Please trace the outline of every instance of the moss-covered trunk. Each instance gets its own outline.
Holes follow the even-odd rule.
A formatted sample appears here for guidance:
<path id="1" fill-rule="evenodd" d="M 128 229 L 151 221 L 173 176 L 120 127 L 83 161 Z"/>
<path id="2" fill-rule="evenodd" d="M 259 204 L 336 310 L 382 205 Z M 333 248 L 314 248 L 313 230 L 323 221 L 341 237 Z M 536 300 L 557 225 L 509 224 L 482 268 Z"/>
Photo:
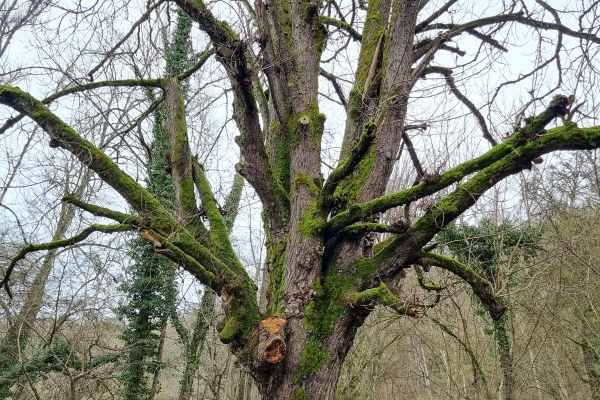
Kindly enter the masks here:
<path id="1" fill-rule="evenodd" d="M 547 123 L 570 113 L 571 99 L 557 95 L 546 110 L 518 127 L 502 142 L 477 157 L 442 171 L 453 157 L 439 161 L 430 166 L 441 171 L 425 173 L 407 134 L 408 105 L 416 83 L 428 73 L 443 74 L 452 93 L 475 115 L 478 110 L 458 92 L 451 70 L 430 63 L 437 50 L 464 53 L 449 41 L 467 31 L 494 48 L 503 46 L 489 36 L 504 30 L 490 27 L 512 21 L 598 42 L 591 34 L 572 31 L 557 24 L 539 23 L 520 12 L 453 24 L 435 22 L 456 2 L 451 1 L 417 25 L 418 16 L 429 2 L 413 0 L 374 0 L 367 2 L 366 14 L 349 24 L 341 14 L 336 26 L 346 29 L 355 22 L 363 32 L 350 35 L 362 43 L 347 110 L 347 121 L 340 160 L 325 180 L 322 174 L 322 140 L 325 127 L 319 78 L 322 53 L 328 39 L 336 42 L 338 32 L 328 32 L 323 21 L 336 21 L 330 16 L 320 15 L 334 3 L 302 0 L 280 0 L 244 2 L 259 31 L 242 38 L 203 1 L 174 0 L 210 40 L 215 57 L 228 79 L 232 95 L 233 115 L 240 134 L 235 140 L 243 154 L 235 169 L 250 183 L 262 204 L 267 253 L 266 307 L 260 312 L 256 286 L 233 249 L 227 226 L 204 171 L 190 147 L 182 82 L 196 71 L 169 73 L 166 79 L 112 81 L 103 85 L 155 87 L 163 90 L 168 153 L 163 152 L 159 158 L 169 160 L 174 204 L 166 205 L 157 193 L 152 193 L 121 169 L 106 153 L 85 139 L 32 96 L 16 87 L 0 86 L 0 102 L 33 119 L 51 136 L 52 144 L 74 154 L 130 205 L 137 217 L 65 198 L 84 210 L 119 221 L 121 229 L 134 230 L 151 243 L 154 251 L 168 257 L 221 297 L 228 319 L 218 335 L 251 373 L 265 399 L 334 399 L 339 372 L 357 331 L 374 305 L 386 306 L 400 314 L 419 317 L 429 305 L 408 298 L 390 285 L 397 283 L 414 264 L 440 267 L 466 280 L 495 321 L 506 356 L 510 354 L 503 315 L 506 310 L 490 278 L 449 257 L 434 252 L 433 237 L 463 213 L 500 180 L 528 168 L 538 156 L 559 149 L 588 149 L 600 147 L 600 128 L 580 128 L 566 119 L 565 125 L 545 131 Z M 384 194 L 403 143 L 412 154 L 414 185 L 390 194 Z M 379 220 L 383 212 L 404 207 L 405 217 L 387 224 Z M 94 82 L 62 92 L 66 94 L 102 87 L 102 83 Z M 410 204 L 419 202 L 422 206 L 415 221 L 410 221 Z M 386 233 L 389 237 L 374 247 L 375 233 Z M 193 368 L 186 368 L 184 383 L 190 384 Z M 484 135 L 486 121 L 479 115 Z M 188 366 L 195 361 L 190 352 Z M 512 365 L 506 357 L 503 366 Z"/>
<path id="2" fill-rule="evenodd" d="M 283 363 L 270 374 L 263 375 L 256 380 L 263 399 L 304 399 L 335 400 L 338 379 L 346 356 L 352 345 L 357 328 L 361 325 L 367 313 L 363 310 L 357 312 L 350 312 L 340 317 L 334 323 L 333 331 L 319 340 L 315 336 L 314 327 L 307 329 L 308 336 L 302 339 L 291 335 L 290 327 L 298 327 L 307 321 L 299 321 L 295 324 L 287 325 L 286 334 L 290 337 L 295 337 L 296 341 L 293 346 L 289 346 Z M 291 343 L 288 338 L 287 344 Z"/>
<path id="3" fill-rule="evenodd" d="M 502 398 L 506 400 L 512 400 L 516 399 L 517 379 L 514 367 L 514 363 L 510 343 L 510 337 L 507 330 L 508 320 L 508 316 L 504 314 L 501 318 L 493 321 L 494 331 L 499 356 L 504 378 L 503 383 L 503 394 Z"/>

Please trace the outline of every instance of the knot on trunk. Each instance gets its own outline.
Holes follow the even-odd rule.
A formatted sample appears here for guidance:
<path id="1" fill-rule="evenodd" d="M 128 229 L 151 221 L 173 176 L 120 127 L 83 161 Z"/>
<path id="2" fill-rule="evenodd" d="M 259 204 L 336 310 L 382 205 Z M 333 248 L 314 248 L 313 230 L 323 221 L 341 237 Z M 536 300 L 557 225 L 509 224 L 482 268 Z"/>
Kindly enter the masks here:
<path id="1" fill-rule="evenodd" d="M 285 359 L 286 351 L 287 347 L 284 338 L 284 334 L 285 320 L 276 316 L 271 316 L 259 323 L 259 342 L 257 350 L 258 361 L 262 368 L 271 368 Z"/>

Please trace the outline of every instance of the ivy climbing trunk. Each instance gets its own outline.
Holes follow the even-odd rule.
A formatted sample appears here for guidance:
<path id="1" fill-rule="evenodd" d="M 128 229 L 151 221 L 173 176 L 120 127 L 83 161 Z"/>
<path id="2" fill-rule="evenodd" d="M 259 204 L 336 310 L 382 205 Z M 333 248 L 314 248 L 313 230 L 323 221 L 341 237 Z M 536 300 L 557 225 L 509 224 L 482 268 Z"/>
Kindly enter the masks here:
<path id="1" fill-rule="evenodd" d="M 500 319 L 493 321 L 494 330 L 494 334 L 496 341 L 501 365 L 504 377 L 503 384 L 504 400 L 514 400 L 518 398 L 516 393 L 517 385 L 517 378 L 515 370 L 513 356 L 510 341 L 510 336 L 508 332 L 508 317 L 505 313 Z"/>
<path id="2" fill-rule="evenodd" d="M 176 309 L 177 291 L 175 284 L 176 264 L 155 253 L 152 245 L 140 237 L 133 239 L 132 247 L 134 264 L 128 266 L 133 280 L 122 287 L 129 300 L 129 304 L 121 308 L 121 315 L 129 320 L 129 324 L 122 336 L 129 348 L 128 361 L 121 378 L 124 386 L 123 395 L 126 400 L 152 399 L 159 390 L 159 376 L 162 364 L 162 351 L 164 343 L 167 324 L 170 318 L 175 326 L 180 326 Z M 169 160 L 170 149 L 169 136 L 165 128 L 167 113 L 166 105 L 160 104 L 154 114 L 153 137 L 148 162 L 148 184 L 154 195 L 164 207 L 172 212 L 176 212 L 176 199 L 173 193 L 173 180 L 168 171 L 171 167 Z M 179 10 L 177 21 L 172 43 L 165 45 L 166 65 L 165 76 L 170 77 L 176 76 L 188 67 L 191 47 L 189 41 L 191 20 L 188 14 Z M 187 335 L 179 330 L 186 354 L 190 345 Z M 147 89 L 146 96 L 154 102 L 155 96 L 151 89 Z M 148 384 L 147 371 L 152 374 L 153 378 L 149 389 Z M 182 390 L 190 391 L 186 386 Z M 184 90 L 177 86 L 177 91 Z"/>
<path id="3" fill-rule="evenodd" d="M 462 261 L 436 252 L 435 236 L 465 212 L 501 180 L 530 168 L 550 151 L 592 149 L 600 147 L 600 127 L 581 128 L 572 121 L 577 107 L 572 96 L 557 94 L 539 114 L 528 116 L 503 139 L 497 135 L 502 125 L 488 129 L 488 122 L 507 121 L 495 96 L 508 85 L 502 83 L 489 93 L 488 119 L 461 90 L 483 87 L 491 82 L 480 56 L 496 62 L 495 51 L 507 51 L 521 35 L 503 36 L 519 24 L 535 30 L 542 43 L 558 43 L 554 58 L 566 53 L 563 38 L 586 43 L 572 51 L 585 51 L 600 42 L 593 29 L 575 31 L 560 22 L 561 13 L 542 0 L 536 3 L 534 12 L 520 12 L 520 3 L 506 4 L 496 16 L 486 8 L 479 17 L 457 0 L 446 1 L 438 10 L 436 3 L 419 0 L 375 0 L 344 6 L 318 0 L 276 0 L 235 3 L 248 11 L 233 12 L 202 0 L 173 0 L 180 7 L 174 37 L 165 50 L 167 68 L 163 78 L 97 81 L 105 62 L 121 63 L 120 45 L 144 35 L 134 35 L 147 20 L 143 19 L 88 76 L 91 82 L 67 88 L 42 101 L 14 86 L 0 85 L 0 103 L 18 112 L 0 130 L 7 130 L 26 115 L 50 135 L 52 147 L 71 152 L 130 205 L 131 215 L 67 197 L 63 200 L 91 213 L 119 222 L 102 230 L 134 230 L 150 244 L 147 249 L 176 264 L 207 287 L 204 304 L 213 304 L 212 291 L 220 298 L 227 318 L 218 335 L 254 379 L 263 399 L 334 400 L 341 367 L 359 328 L 377 304 L 405 316 L 420 318 L 431 305 L 403 292 L 398 284 L 414 266 L 443 268 L 464 280 L 493 321 L 507 377 L 511 365 L 506 313 L 510 304 L 499 296 L 499 288 L 510 288 L 510 276 L 500 276 L 493 241 L 456 240 L 467 248 L 475 242 L 483 249 L 476 259 L 462 256 Z M 227 223 L 210 182 L 213 172 L 199 163 L 189 138 L 197 133 L 188 127 L 186 104 L 186 87 L 197 83 L 189 79 L 212 56 L 219 65 L 210 72 L 223 75 L 227 94 L 239 135 L 234 140 L 242 154 L 235 168 L 261 201 L 266 248 L 264 306 L 258 302 L 258 287 L 234 250 Z M 152 105 L 146 115 L 155 114 L 154 136 L 148 185 L 141 185 L 100 148 L 85 139 L 46 106 L 69 94 L 92 91 L 107 86 L 147 89 Z M 163 282 L 148 282 L 148 298 L 171 298 L 170 304 L 129 306 L 132 317 L 138 313 L 148 339 L 170 320 L 186 348 L 186 363 L 180 398 L 188 396 L 207 325 L 198 317 L 194 334 L 187 331 L 177 316 L 173 278 L 155 263 L 157 273 L 165 272 Z M 457 135 L 456 145 L 471 142 L 474 129 L 447 133 L 450 107 L 427 107 L 412 116 L 412 102 L 419 103 L 426 94 L 438 96 L 453 95 L 457 106 L 469 111 L 490 149 L 477 145 L 478 157 L 459 162 L 454 148 L 444 147 Z M 330 97 L 319 78 L 329 81 L 347 113 L 340 156 L 323 177 L 325 120 L 322 100 Z M 435 143 L 430 172 L 420 163 L 418 146 L 411 143 L 410 130 L 430 127 L 448 142 Z M 339 80 L 324 68 L 335 67 L 351 40 L 360 46 L 356 68 L 343 79 L 352 86 L 347 99 Z M 412 184 L 391 193 L 385 192 L 402 150 L 410 154 Z M 212 47 L 189 64 L 189 30 L 193 21 Z M 526 234 L 507 227 L 505 243 L 519 249 L 523 259 L 536 248 L 521 245 Z M 452 57 L 433 57 L 442 52 L 472 57 L 458 46 L 481 41 L 473 60 L 456 63 Z M 537 62 L 546 56 L 540 53 L 532 70 L 538 76 L 552 76 L 544 69 L 561 62 Z M 25 249 L 12 259 L 0 284 L 7 288 L 11 271 L 29 250 Z M 256 22 L 229 24 L 218 16 L 242 15 Z M 388 210 L 403 216 L 386 224 L 379 219 Z M 157 276 L 150 265 L 139 273 L 141 281 Z M 537 83 L 532 101 L 523 107 L 538 107 L 537 90 L 546 85 Z M 438 285 L 420 285 L 427 292 L 442 291 Z M 67 246 L 82 240 L 81 235 L 55 246 Z M 377 233 L 385 233 L 388 238 L 375 245 Z M 160 1 L 144 18 L 164 8 Z M 494 237 L 500 230 L 494 225 L 485 238 Z M 140 59 L 134 45 L 129 63 Z M 561 117 L 563 125 L 552 128 L 547 126 Z M 163 95 L 155 101 L 152 90 L 161 90 Z M 422 122 L 415 126 L 406 122 L 414 118 Z M 468 33 L 470 42 L 458 40 Z M 580 21 L 590 12 L 581 10 Z M 461 248 L 451 248 L 460 258 Z M 515 383 L 512 374 L 506 385 Z"/>

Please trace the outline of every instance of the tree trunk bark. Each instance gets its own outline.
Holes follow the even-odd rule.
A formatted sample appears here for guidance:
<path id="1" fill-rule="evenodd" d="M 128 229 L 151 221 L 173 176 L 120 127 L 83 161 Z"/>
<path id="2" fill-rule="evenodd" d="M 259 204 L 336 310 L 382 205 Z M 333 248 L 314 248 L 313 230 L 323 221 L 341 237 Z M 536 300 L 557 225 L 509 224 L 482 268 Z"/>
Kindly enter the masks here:
<path id="1" fill-rule="evenodd" d="M 504 379 L 505 393 L 503 397 L 506 400 L 516 400 L 516 375 L 514 369 L 514 364 L 507 329 L 507 316 L 503 315 L 499 320 L 494 320 L 495 335 L 497 343 L 501 366 L 503 371 Z"/>

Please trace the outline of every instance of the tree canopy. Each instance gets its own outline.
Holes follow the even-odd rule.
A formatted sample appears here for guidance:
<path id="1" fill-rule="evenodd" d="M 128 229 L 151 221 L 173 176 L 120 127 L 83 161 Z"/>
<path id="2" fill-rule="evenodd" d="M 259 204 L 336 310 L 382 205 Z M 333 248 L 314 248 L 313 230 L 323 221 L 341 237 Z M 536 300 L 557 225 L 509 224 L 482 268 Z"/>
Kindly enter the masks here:
<path id="1" fill-rule="evenodd" d="M 48 213 L 61 203 L 74 207 L 90 223 L 68 236 L 36 235 L 38 227 L 26 222 L 32 212 L 15 200 L 3 205 L 12 179 L 23 171 L 19 151 L 7 150 L 6 187 L 0 198 L 11 230 L 20 231 L 22 246 L 7 258 L 0 284 L 11 297 L 13 275 L 33 252 L 82 245 L 87 240 L 102 246 L 104 233 L 133 232 L 221 298 L 226 316 L 218 335 L 248 370 L 265 399 L 334 399 L 340 370 L 358 329 L 377 304 L 418 319 L 435 304 L 408 297 L 395 287 L 410 268 L 441 268 L 465 280 L 493 320 L 500 320 L 508 309 L 489 276 L 437 249 L 436 234 L 468 211 L 502 180 L 541 164 L 543 155 L 560 150 L 588 150 L 600 147 L 596 97 L 599 5 L 593 1 L 555 7 L 541 0 L 484 4 L 466 1 L 386 0 L 352 1 L 276 0 L 249 2 L 174 1 L 73 4 L 16 1 L 0 12 L 0 58 L 1 138 L 13 137 L 19 148 L 50 155 L 31 168 L 33 186 L 66 179 L 65 171 L 54 171 L 53 157 L 72 158 L 72 169 L 90 171 L 97 195 L 79 192 L 69 183 L 61 190 L 47 190 L 48 200 L 39 212 Z M 265 235 L 264 274 L 258 279 L 249 273 L 229 235 L 223 180 L 231 182 L 239 172 L 262 205 L 261 222 Z M 193 27 L 190 41 L 171 39 L 177 13 L 187 16 Z M 166 133 L 163 147 L 152 147 L 154 122 Z M 157 174 L 156 165 L 165 166 L 168 185 L 146 179 Z M 11 200 L 27 194 L 11 188 Z M 209 156 L 215 147 L 222 149 L 221 156 Z"/>

